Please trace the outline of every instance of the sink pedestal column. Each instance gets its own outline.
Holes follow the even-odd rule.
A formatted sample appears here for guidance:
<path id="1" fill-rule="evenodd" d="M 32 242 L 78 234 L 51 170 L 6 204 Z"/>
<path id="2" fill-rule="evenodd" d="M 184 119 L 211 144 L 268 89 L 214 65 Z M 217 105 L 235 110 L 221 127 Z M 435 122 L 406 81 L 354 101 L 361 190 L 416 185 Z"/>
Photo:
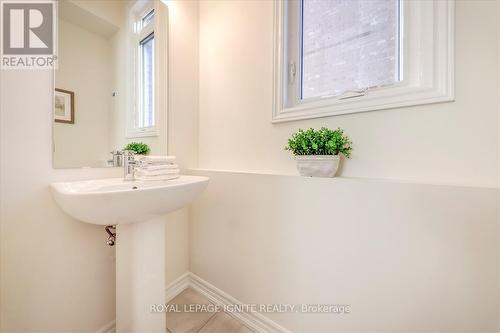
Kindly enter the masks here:
<path id="1" fill-rule="evenodd" d="M 166 317 L 164 313 L 157 313 L 151 312 L 151 306 L 155 304 L 165 304 L 165 231 L 166 217 L 160 217 L 146 222 L 118 225 L 117 230 L 116 253 L 116 329 L 117 333 L 126 332 L 166 332 Z"/>

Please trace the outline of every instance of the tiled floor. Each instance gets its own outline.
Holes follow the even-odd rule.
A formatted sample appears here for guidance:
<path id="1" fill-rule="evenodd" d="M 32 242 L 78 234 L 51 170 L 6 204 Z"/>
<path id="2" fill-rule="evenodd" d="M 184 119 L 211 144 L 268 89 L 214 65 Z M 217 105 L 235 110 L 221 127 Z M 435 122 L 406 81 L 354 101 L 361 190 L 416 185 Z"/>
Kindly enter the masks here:
<path id="1" fill-rule="evenodd" d="M 223 312 L 182 312 L 167 312 L 167 333 L 193 333 L 197 332 L 202 333 L 250 333 L 254 332 L 238 320 Z M 178 309 L 183 310 L 185 305 L 194 304 L 210 304 L 210 301 L 203 296 L 192 289 L 187 289 L 170 301 L 169 304 L 174 304 L 179 305 Z"/>

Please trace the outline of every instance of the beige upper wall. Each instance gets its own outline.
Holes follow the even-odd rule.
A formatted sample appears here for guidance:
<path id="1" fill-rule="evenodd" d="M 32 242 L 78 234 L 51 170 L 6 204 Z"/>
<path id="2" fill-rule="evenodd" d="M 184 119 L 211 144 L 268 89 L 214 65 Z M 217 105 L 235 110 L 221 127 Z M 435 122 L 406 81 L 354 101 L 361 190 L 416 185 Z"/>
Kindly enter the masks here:
<path id="1" fill-rule="evenodd" d="M 111 65 L 113 61 L 111 54 L 111 45 L 106 38 L 67 21 L 60 19 L 58 23 L 59 48 L 58 53 L 59 61 L 55 76 L 55 87 L 74 92 L 75 124 L 54 123 L 54 167 L 60 168 L 87 167 L 106 167 L 106 160 L 110 158 L 108 143 L 108 133 L 109 115 L 111 107 Z"/>
<path id="2" fill-rule="evenodd" d="M 46 70 L 19 70 L 5 71 L 1 70 L 0 76 L 0 182 L 0 332 L 92 332 L 114 319 L 114 250 L 105 244 L 105 235 L 101 226 L 96 226 L 75 221 L 63 212 L 52 199 L 48 185 L 55 181 L 117 177 L 122 173 L 117 169 L 90 169 L 56 170 L 52 169 L 53 72 Z"/>
<path id="3" fill-rule="evenodd" d="M 72 126 L 56 124 L 55 139 L 57 152 L 54 165 L 58 167 L 80 167 L 84 166 L 101 167 L 106 166 L 106 160 L 111 158 L 110 151 L 123 149 L 130 142 L 144 142 L 150 146 L 152 154 L 167 154 L 167 140 L 166 115 L 162 110 L 157 123 L 160 134 L 156 136 L 144 137 L 126 137 L 127 115 L 133 104 L 130 88 L 132 77 L 129 16 L 128 12 L 134 1 L 105 1 L 65 0 L 66 16 L 72 19 L 71 23 L 61 20 L 59 26 L 59 68 L 56 75 L 56 82 L 60 86 L 75 86 L 80 88 L 76 97 L 78 114 L 78 121 Z M 101 35 L 91 34 L 100 27 L 104 28 L 99 31 Z M 90 138 L 85 134 L 90 132 L 94 134 Z M 192 22 L 187 22 L 183 25 L 189 26 Z M 112 93 L 116 93 L 114 97 L 110 97 Z"/>
<path id="4" fill-rule="evenodd" d="M 455 332 L 460 330 L 488 332 L 498 331 L 498 191 L 481 188 L 406 184 L 399 182 L 315 179 L 205 171 L 195 172 L 212 178 L 208 189 L 192 207 L 190 228 L 191 252 L 190 270 L 241 301 L 249 303 L 351 303 L 355 311 L 345 317 L 286 314 L 270 314 L 272 319 L 293 331 L 323 332 L 333 329 L 340 331 L 426 331 Z M 294 161 L 283 148 L 290 134 L 299 128 L 328 126 L 344 128 L 356 143 L 353 158 L 345 163 L 341 175 L 350 177 L 400 179 L 415 182 L 497 186 L 499 147 L 499 5 L 498 1 L 456 1 L 456 102 L 380 111 L 271 125 L 273 10 L 272 1 L 206 1 L 200 2 L 200 97 L 199 166 L 203 168 L 297 175 Z M 481 304 L 481 310 L 464 309 L 462 305 L 469 302 Z M 382 307 L 387 311 L 373 311 Z"/>
<path id="5" fill-rule="evenodd" d="M 199 83 L 198 79 L 199 71 L 199 2 L 195 0 L 185 0 L 183 1 L 164 1 L 169 9 L 169 53 L 168 116 L 168 154 L 177 156 L 177 162 L 182 169 L 197 166 L 198 156 L 198 121 Z"/>
<path id="6" fill-rule="evenodd" d="M 52 165 L 52 151 L 53 71 L 0 71 L 0 180 L 0 332 L 94 332 L 114 319 L 115 282 L 114 271 L 114 250 L 105 244 L 106 237 L 102 227 L 78 222 L 63 213 L 50 196 L 49 187 L 50 182 L 119 177 L 123 174 L 121 169 L 91 169 L 53 170 Z M 171 83 L 169 101 L 169 149 L 184 167 L 195 166 L 198 98 L 198 1 L 176 1 L 168 2 L 170 19 L 169 30 L 170 42 L 169 59 L 172 70 L 168 74 Z M 173 281 L 188 270 L 188 211 L 182 210 L 170 215 L 166 233 L 167 237 L 167 282 Z"/>
<path id="7" fill-rule="evenodd" d="M 113 24 L 118 27 L 122 25 L 124 17 L 125 11 L 125 7 L 129 5 L 132 2 L 129 0 L 108 0 L 104 1 L 88 0 L 64 0 L 73 3 L 87 11 Z"/>
<path id="8" fill-rule="evenodd" d="M 168 60 L 169 64 L 168 77 L 169 82 L 168 89 L 168 154 L 177 156 L 177 162 L 182 169 L 196 166 L 197 156 L 198 102 L 198 24 L 199 8 L 198 1 L 165 1 L 169 11 L 169 39 Z M 170 283 L 189 270 L 189 216 L 187 208 L 168 215 L 168 223 L 166 229 L 166 282 Z"/>
<path id="9" fill-rule="evenodd" d="M 283 150 L 289 136 L 299 128 L 343 127 L 354 142 L 354 152 L 352 158 L 344 163 L 340 175 L 346 177 L 398 179 L 418 182 L 464 184 L 484 186 L 496 186 L 498 177 L 498 90 L 498 1 L 456 1 L 456 102 L 369 112 L 272 125 L 271 120 L 272 100 L 273 28 L 273 1 L 200 1 L 200 104 L 199 167 L 282 174 L 297 174 L 294 161 L 289 152 Z"/>

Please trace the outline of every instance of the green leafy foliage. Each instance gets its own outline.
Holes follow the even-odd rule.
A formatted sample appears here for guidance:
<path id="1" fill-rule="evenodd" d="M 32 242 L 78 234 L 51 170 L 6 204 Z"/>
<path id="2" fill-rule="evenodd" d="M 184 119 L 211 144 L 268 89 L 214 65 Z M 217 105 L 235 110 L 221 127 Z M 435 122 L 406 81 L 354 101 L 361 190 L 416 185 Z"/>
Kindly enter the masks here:
<path id="1" fill-rule="evenodd" d="M 335 155 L 342 154 L 349 159 L 352 149 L 352 143 L 348 136 L 345 135 L 343 130 L 339 128 L 335 130 L 322 127 L 321 129 L 315 130 L 312 128 L 305 130 L 299 129 L 288 141 L 288 145 L 284 148 L 290 151 L 295 155 Z"/>
<path id="2" fill-rule="evenodd" d="M 150 150 L 150 148 L 147 144 L 140 142 L 132 142 L 128 144 L 127 144 L 125 148 L 123 149 L 133 151 L 137 154 L 144 155 L 148 154 Z"/>

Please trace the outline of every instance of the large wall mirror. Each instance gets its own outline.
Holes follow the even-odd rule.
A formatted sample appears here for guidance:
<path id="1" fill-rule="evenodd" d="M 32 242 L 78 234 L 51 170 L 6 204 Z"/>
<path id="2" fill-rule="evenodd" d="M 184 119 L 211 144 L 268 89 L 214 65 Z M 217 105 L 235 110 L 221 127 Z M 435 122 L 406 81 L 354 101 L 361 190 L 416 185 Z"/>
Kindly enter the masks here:
<path id="1" fill-rule="evenodd" d="M 167 55 L 168 13 L 166 5 L 157 0 L 126 1 L 122 0 L 58 0 L 58 67 L 55 71 L 53 135 L 53 168 L 108 167 L 118 166 L 112 152 L 121 151 L 129 142 L 140 142 L 149 145 L 151 154 L 167 154 Z"/>

